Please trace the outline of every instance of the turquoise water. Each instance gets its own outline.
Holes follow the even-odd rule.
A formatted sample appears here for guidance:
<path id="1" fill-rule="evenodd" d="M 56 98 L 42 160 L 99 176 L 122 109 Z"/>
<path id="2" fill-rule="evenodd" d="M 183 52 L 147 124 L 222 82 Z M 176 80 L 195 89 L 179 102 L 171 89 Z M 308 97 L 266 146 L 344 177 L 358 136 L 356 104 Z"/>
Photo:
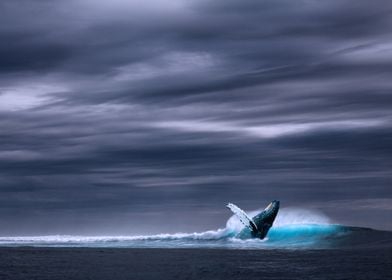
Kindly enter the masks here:
<path id="1" fill-rule="evenodd" d="M 221 229 L 192 233 L 181 233 L 131 236 L 133 235 L 113 236 L 87 236 L 65 235 L 6 237 L 0 237 L 0 246 L 25 246 L 48 247 L 94 247 L 133 248 L 220 248 L 243 249 L 280 249 L 323 248 L 327 248 L 334 245 L 339 239 L 352 233 L 352 228 L 342 226 L 330 223 L 329 219 L 322 214 L 299 209 L 282 209 L 277 218 L 274 225 L 270 230 L 266 238 L 262 240 L 249 238 L 251 234 L 239 236 L 239 232 L 244 228 L 234 215 L 226 222 L 226 226 Z M 259 210 L 248 213 L 253 216 Z"/>
<path id="2" fill-rule="evenodd" d="M 333 239 L 338 237 L 342 234 L 348 234 L 344 227 L 335 225 L 304 225 L 291 225 L 272 228 L 267 236 L 264 240 L 255 239 L 239 238 L 237 232 L 227 228 L 214 231 L 209 231 L 198 233 L 184 233 L 130 236 L 76 236 L 64 235 L 21 237 L 0 237 L 0 245 L 5 246 L 18 246 L 73 247 L 118 247 L 141 248 L 230 248 L 247 249 L 290 248 L 328 247 L 327 239 Z"/>

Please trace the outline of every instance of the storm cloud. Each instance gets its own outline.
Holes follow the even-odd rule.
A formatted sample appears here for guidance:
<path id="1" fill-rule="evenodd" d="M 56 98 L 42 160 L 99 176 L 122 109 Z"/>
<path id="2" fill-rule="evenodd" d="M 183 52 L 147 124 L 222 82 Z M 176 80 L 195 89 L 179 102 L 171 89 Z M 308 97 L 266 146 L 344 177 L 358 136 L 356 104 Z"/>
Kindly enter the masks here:
<path id="1" fill-rule="evenodd" d="M 280 199 L 283 206 L 311 208 L 324 212 L 336 223 L 391 229 L 392 168 L 392 3 L 388 1 L 288 1 L 226 1 L 124 1 L 50 1 L 5 0 L 0 3 L 0 234 L 100 234 L 200 230 L 222 227 L 230 215 L 224 207 L 226 202 L 232 201 L 249 210 L 263 207 L 271 199 Z"/>

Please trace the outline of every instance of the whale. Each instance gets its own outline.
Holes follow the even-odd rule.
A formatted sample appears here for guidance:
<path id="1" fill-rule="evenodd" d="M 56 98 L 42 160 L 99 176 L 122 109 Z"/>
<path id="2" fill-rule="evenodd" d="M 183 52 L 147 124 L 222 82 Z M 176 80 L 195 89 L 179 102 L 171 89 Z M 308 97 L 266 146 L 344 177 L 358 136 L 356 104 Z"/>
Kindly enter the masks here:
<path id="1" fill-rule="evenodd" d="M 272 226 L 277 215 L 279 210 L 280 204 L 279 200 L 272 200 L 269 204 L 264 210 L 253 217 L 251 217 L 243 210 L 233 203 L 229 203 L 225 206 L 229 209 L 235 214 L 244 226 L 244 227 L 239 233 L 237 237 L 242 239 L 249 238 L 254 238 L 263 239 L 267 236 L 268 232 Z"/>

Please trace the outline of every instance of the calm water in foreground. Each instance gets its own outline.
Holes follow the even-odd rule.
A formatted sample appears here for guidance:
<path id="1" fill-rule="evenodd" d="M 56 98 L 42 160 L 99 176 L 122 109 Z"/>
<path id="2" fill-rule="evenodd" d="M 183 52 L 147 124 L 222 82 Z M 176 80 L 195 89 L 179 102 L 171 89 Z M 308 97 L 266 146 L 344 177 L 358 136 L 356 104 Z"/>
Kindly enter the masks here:
<path id="1" fill-rule="evenodd" d="M 0 279 L 76 279 L 81 280 L 92 279 L 96 280 L 105 279 L 121 280 L 134 279 L 227 279 L 392 279 L 392 248 L 331 249 L 317 250 L 242 250 L 220 249 L 180 249 L 92 248 L 0 248 Z"/>

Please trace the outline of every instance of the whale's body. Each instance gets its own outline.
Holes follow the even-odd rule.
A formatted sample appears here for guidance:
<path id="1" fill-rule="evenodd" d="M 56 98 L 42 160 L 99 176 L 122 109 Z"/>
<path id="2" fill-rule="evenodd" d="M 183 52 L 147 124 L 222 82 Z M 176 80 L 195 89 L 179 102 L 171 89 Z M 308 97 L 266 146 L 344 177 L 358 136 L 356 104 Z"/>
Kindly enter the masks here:
<path id="1" fill-rule="evenodd" d="M 264 239 L 266 236 L 270 228 L 271 228 L 279 210 L 280 202 L 276 200 L 274 200 L 261 212 L 255 216 L 251 218 L 242 210 L 234 204 L 230 203 L 227 206 L 240 220 L 244 225 L 244 229 L 238 234 L 238 237 L 243 238 L 255 238 Z"/>

